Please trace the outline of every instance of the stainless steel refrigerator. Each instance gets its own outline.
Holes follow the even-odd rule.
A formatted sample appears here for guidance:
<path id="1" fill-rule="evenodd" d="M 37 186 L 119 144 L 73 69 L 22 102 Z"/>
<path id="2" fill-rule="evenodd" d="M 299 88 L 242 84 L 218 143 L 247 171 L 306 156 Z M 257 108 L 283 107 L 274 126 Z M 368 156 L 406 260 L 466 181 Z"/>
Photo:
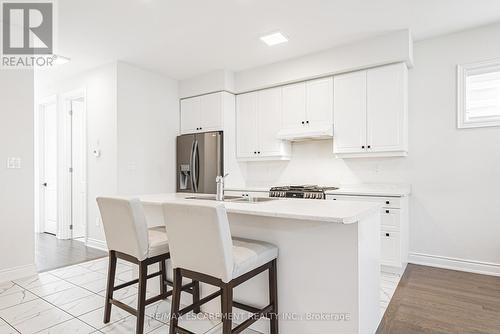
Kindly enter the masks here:
<path id="1" fill-rule="evenodd" d="M 182 135 L 177 137 L 177 192 L 203 193 L 212 194 L 216 194 L 216 177 L 220 175 L 224 175 L 223 156 L 223 131 L 212 132 Z"/>

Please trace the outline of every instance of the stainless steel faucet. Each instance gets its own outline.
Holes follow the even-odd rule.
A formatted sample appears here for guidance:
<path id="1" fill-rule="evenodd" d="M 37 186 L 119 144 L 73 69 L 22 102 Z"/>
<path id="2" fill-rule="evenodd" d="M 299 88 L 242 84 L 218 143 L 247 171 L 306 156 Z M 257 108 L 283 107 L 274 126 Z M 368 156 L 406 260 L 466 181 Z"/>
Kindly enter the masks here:
<path id="1" fill-rule="evenodd" d="M 216 179 L 217 188 L 216 199 L 218 201 L 224 201 L 224 179 L 230 174 L 226 174 L 223 176 L 217 176 Z"/>

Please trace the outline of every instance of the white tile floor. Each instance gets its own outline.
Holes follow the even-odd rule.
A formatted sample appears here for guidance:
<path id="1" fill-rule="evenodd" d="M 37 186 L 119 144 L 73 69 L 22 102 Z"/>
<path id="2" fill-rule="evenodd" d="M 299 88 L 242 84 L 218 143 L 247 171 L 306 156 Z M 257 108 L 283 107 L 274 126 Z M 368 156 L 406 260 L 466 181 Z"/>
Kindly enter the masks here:
<path id="1" fill-rule="evenodd" d="M 389 303 L 392 298 L 401 278 L 401 275 L 392 273 L 382 272 L 381 275 L 380 303 L 381 307 L 381 318 L 382 318 L 389 304 Z"/>
<path id="2" fill-rule="evenodd" d="M 23 333 L 76 333 L 80 334 L 93 333 L 135 333 L 135 317 L 114 306 L 110 324 L 103 324 L 103 312 L 105 288 L 105 281 L 107 270 L 107 259 L 100 259 L 51 271 L 27 278 L 0 284 L 0 334 Z M 147 307 L 145 326 L 145 333 L 159 334 L 168 332 L 168 316 L 170 309 L 170 300 L 158 302 Z M 220 324 L 211 319 L 199 317 L 195 319 L 190 318 L 181 319 L 180 325 L 196 333 L 213 334 L 221 333 Z M 400 278 L 398 275 L 383 273 L 381 291 L 381 315 L 384 312 L 396 288 Z M 133 286 L 115 293 L 116 298 L 134 307 L 137 302 L 137 286 Z M 117 270 L 117 282 L 133 279 L 136 273 L 131 264 L 119 262 Z M 256 331 L 246 330 L 243 334 L 256 334 Z M 158 292 L 149 290 L 150 296 Z"/>

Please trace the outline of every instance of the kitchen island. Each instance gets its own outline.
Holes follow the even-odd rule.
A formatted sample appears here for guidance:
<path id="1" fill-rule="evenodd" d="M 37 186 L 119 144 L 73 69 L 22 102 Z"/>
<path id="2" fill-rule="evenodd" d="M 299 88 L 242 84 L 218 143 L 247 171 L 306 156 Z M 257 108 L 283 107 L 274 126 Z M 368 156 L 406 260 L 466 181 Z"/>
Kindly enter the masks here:
<path id="1" fill-rule="evenodd" d="M 271 242 L 279 247 L 278 274 L 280 333 L 289 334 L 337 333 L 342 334 L 374 334 L 380 318 L 379 294 L 380 278 L 380 206 L 374 203 L 307 200 L 301 199 L 280 199 L 251 202 L 247 200 L 230 199 L 224 202 L 228 215 L 232 236 Z M 140 195 L 145 208 L 148 221 L 152 226 L 165 224 L 161 204 L 167 202 L 188 201 L 194 203 L 205 199 L 186 199 L 193 195 L 177 194 Z M 235 299 L 251 305 L 264 306 L 268 304 L 268 291 L 267 274 L 264 273 L 235 289 Z M 214 300 L 204 308 L 204 312 L 215 313 L 220 311 L 219 300 Z M 262 333 L 268 333 L 267 320 L 262 319 L 251 327 Z M 215 290 L 211 287 L 202 286 L 203 296 Z M 204 245 L 192 245 L 202 252 Z"/>

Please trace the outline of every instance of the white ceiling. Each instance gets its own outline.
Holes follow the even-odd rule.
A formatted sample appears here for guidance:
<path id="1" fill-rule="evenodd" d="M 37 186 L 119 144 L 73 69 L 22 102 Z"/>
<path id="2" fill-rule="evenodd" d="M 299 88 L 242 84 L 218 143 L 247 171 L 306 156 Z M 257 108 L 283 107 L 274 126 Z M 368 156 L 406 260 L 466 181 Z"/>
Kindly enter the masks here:
<path id="1" fill-rule="evenodd" d="M 188 78 L 217 69 L 225 69 L 237 71 L 318 51 L 342 44 L 399 29 L 411 29 L 415 41 L 500 20 L 500 0 L 495 0 L 58 0 L 58 35 L 57 53 L 72 58 L 72 62 L 61 67 L 67 74 L 116 60 L 121 60 L 157 71 L 176 79 Z M 288 43 L 272 47 L 267 46 L 259 40 L 260 36 L 278 30 L 282 32 L 290 39 Z"/>

